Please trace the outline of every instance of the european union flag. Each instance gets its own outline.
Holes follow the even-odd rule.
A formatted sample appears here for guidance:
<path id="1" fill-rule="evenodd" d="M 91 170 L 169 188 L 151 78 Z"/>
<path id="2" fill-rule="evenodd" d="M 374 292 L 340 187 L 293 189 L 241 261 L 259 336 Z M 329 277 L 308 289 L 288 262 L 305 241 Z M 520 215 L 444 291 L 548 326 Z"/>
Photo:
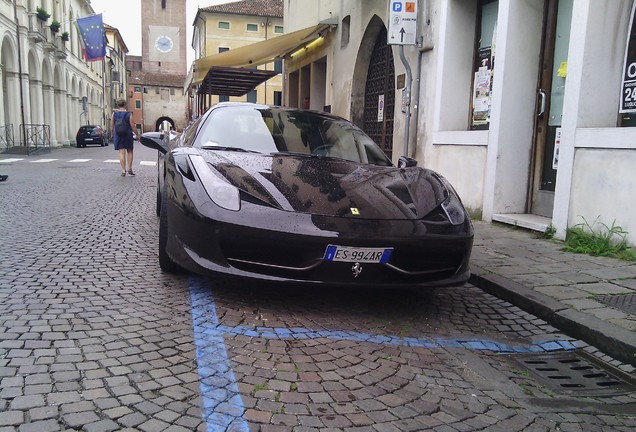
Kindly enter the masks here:
<path id="1" fill-rule="evenodd" d="M 84 56 L 87 62 L 100 60 L 104 59 L 106 52 L 106 39 L 102 17 L 102 13 L 90 16 L 76 19 L 76 23 L 82 44 Z"/>

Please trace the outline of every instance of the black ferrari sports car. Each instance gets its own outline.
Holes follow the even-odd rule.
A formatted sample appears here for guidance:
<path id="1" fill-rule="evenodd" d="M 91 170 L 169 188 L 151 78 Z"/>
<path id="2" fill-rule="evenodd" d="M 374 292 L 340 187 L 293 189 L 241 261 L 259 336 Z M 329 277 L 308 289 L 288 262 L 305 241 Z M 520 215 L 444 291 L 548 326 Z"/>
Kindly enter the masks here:
<path id="1" fill-rule="evenodd" d="M 159 217 L 159 262 L 162 270 L 171 272 L 183 269 L 205 275 L 243 277 L 258 280 L 343 286 L 367 286 L 390 287 L 459 285 L 470 276 L 469 263 L 473 239 L 472 223 L 453 187 L 437 172 L 417 167 L 413 159 L 403 158 L 397 168 L 363 131 L 348 121 L 328 113 L 247 103 L 228 102 L 215 105 L 176 137 L 153 132 L 142 135 L 141 144 L 159 151 L 157 198 L 156 210 Z"/>

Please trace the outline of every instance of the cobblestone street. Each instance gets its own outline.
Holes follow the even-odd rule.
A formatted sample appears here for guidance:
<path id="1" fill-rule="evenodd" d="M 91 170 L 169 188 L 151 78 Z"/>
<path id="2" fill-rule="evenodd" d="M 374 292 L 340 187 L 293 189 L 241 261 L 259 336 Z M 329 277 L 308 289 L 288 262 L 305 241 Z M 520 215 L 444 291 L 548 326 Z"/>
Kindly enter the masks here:
<path id="1" fill-rule="evenodd" d="M 636 427 L 636 392 L 629 384 L 613 392 L 584 392 L 547 384 L 521 365 L 520 359 L 532 359 L 532 355 L 573 354 L 587 346 L 518 308 L 472 286 L 421 291 L 371 291 L 285 287 L 212 280 L 189 274 L 171 275 L 160 272 L 157 256 L 156 178 L 155 153 L 138 145 L 135 151 L 135 177 L 120 177 L 114 148 L 59 149 L 42 156 L 0 156 L 0 174 L 9 174 L 9 180 L 0 184 L 0 431 L 39 432 L 74 430 L 93 432 L 122 430 L 157 431 L 367 432 L 420 431 L 633 431 Z"/>

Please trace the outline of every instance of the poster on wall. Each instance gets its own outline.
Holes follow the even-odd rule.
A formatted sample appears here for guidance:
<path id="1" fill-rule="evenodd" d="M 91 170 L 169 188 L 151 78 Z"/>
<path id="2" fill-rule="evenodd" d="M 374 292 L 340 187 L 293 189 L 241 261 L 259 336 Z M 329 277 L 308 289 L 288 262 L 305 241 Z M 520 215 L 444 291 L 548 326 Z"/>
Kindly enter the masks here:
<path id="1" fill-rule="evenodd" d="M 556 129 L 555 142 L 553 156 L 552 165 L 552 169 L 557 170 L 558 168 L 559 150 L 561 139 L 561 127 L 557 128 Z"/>
<path id="2" fill-rule="evenodd" d="M 626 46 L 625 59 L 623 71 L 622 85 L 621 86 L 620 113 L 636 113 L 636 30 L 634 21 L 634 17 L 636 12 L 636 2 L 634 2 L 631 15 L 628 36 Z"/>
<path id="3" fill-rule="evenodd" d="M 491 47 L 479 49 L 479 68 L 474 74 L 474 82 L 472 125 L 475 126 L 486 125 L 489 123 L 491 102 L 491 91 L 492 87 L 491 82 L 492 80 Z"/>
<path id="4" fill-rule="evenodd" d="M 377 122 L 383 122 L 384 118 L 384 94 L 380 94 L 378 100 L 378 109 Z"/>

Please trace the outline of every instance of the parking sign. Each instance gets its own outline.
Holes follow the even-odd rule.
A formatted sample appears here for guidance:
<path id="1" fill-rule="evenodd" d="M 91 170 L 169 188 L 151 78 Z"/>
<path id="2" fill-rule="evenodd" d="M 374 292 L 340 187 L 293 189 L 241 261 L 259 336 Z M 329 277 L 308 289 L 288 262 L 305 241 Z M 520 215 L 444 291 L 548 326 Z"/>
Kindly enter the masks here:
<path id="1" fill-rule="evenodd" d="M 390 0 L 388 33 L 388 44 L 405 45 L 416 45 L 417 20 L 417 1 Z"/>

